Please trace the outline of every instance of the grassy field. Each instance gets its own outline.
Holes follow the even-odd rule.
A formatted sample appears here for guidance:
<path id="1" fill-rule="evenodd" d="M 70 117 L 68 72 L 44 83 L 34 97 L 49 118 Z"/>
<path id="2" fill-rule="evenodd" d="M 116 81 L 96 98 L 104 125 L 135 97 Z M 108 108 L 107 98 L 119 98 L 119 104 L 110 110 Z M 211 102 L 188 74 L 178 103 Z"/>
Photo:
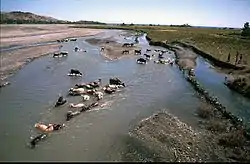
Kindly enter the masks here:
<path id="1" fill-rule="evenodd" d="M 209 54 L 218 59 L 223 61 L 227 61 L 228 54 L 231 53 L 231 58 L 230 63 L 234 64 L 237 51 L 243 55 L 243 62 L 242 64 L 246 65 L 250 65 L 250 39 L 244 38 L 240 36 L 240 30 L 238 29 L 201 28 L 180 27 L 158 26 L 105 26 L 101 25 L 99 26 L 91 26 L 91 28 L 95 28 L 118 29 L 142 30 L 148 33 L 149 37 L 152 38 L 152 41 L 166 41 L 170 43 L 174 41 L 178 41 L 190 44 L 195 46 L 201 50 Z M 83 27 L 82 25 L 77 27 Z M 84 26 L 87 27 L 89 26 Z"/>
<path id="2" fill-rule="evenodd" d="M 245 60 L 244 64 L 250 64 L 250 39 L 245 39 L 240 37 L 240 30 L 219 29 L 205 28 L 174 28 L 170 27 L 165 30 L 149 30 L 149 37 L 156 41 L 166 41 L 170 43 L 174 41 L 179 41 L 193 45 L 216 58 L 223 61 L 227 61 L 228 54 L 231 53 L 231 58 L 230 63 L 234 64 L 237 51 L 243 55 L 243 59 Z"/>

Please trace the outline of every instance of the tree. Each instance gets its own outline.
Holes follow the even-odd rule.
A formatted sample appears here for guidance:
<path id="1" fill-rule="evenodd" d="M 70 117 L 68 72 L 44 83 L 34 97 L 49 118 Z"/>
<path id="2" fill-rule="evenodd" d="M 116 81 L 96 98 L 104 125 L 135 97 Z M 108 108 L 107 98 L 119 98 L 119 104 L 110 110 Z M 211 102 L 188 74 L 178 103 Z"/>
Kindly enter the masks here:
<path id="1" fill-rule="evenodd" d="M 244 36 L 250 36 L 250 31 L 249 22 L 247 22 L 243 25 L 245 26 L 243 27 L 241 35 Z"/>
<path id="2" fill-rule="evenodd" d="M 244 25 L 244 29 L 249 29 L 249 22 L 246 22 Z"/>

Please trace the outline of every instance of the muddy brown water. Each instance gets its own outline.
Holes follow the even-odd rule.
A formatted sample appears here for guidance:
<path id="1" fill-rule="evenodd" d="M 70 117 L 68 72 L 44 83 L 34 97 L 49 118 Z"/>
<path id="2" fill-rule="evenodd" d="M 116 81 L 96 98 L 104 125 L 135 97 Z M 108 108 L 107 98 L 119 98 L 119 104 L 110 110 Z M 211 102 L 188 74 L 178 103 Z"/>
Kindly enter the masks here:
<path id="1" fill-rule="evenodd" d="M 199 100 L 196 96 L 194 91 L 190 85 L 183 77 L 176 65 L 172 66 L 168 65 L 155 64 L 152 59 L 147 65 L 136 64 L 136 60 L 140 56 L 135 56 L 114 61 L 110 61 L 101 56 L 99 52 L 99 47 L 88 44 L 85 40 L 92 37 L 79 38 L 76 42 L 71 42 L 63 43 L 62 49 L 69 52 L 68 57 L 62 58 L 52 58 L 51 55 L 42 57 L 32 62 L 26 66 L 15 75 L 10 78 L 11 85 L 0 90 L 0 102 L 1 106 L 0 115 L 0 143 L 1 147 L 0 160 L 3 161 L 115 161 L 128 160 L 124 157 L 131 152 L 131 145 L 139 147 L 128 139 L 128 131 L 132 128 L 142 119 L 149 116 L 158 111 L 166 108 L 171 113 L 175 115 L 185 122 L 195 127 L 198 118 L 194 115 L 195 111 L 199 104 Z M 60 131 L 53 133 L 44 141 L 39 143 L 35 149 L 31 149 L 27 146 L 31 136 L 35 136 L 38 134 L 34 127 L 35 122 L 53 123 L 64 122 L 65 118 L 65 114 L 69 109 L 68 104 L 57 108 L 52 108 L 59 94 L 66 95 L 69 88 L 80 82 L 87 82 L 101 78 L 104 83 L 108 83 L 109 77 L 117 76 L 127 84 L 127 87 L 115 94 L 106 96 L 101 102 L 106 102 L 108 105 L 103 108 L 99 108 L 83 113 L 66 123 L 66 127 Z M 123 31 L 113 30 L 96 35 L 95 38 L 107 38 L 112 37 L 121 43 L 131 41 L 135 37 L 127 37 L 126 40 L 118 35 Z M 71 68 L 76 68 L 82 71 L 85 75 L 81 78 L 72 78 L 66 75 Z M 139 37 L 139 43 L 144 53 L 147 47 L 153 49 L 161 47 L 150 47 L 144 36 Z M 77 103 L 81 101 L 81 97 L 67 97 L 69 103 Z M 243 103 L 241 99 L 234 98 L 235 101 L 226 101 L 230 104 Z M 74 52 L 74 46 L 87 50 L 87 52 Z M 173 58 L 174 54 L 172 52 L 165 55 Z M 240 106 L 239 110 L 246 110 L 246 106 Z M 216 85 L 208 83 L 204 80 L 204 85 Z M 226 93 L 226 97 L 233 93 Z M 212 86 L 210 90 L 215 90 Z"/>

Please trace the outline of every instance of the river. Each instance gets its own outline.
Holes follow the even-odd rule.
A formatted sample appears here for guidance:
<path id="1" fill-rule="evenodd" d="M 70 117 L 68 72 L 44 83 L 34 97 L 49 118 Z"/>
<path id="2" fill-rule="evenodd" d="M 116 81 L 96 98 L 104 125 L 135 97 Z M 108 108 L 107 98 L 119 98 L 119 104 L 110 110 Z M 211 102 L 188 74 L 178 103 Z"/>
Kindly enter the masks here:
<path id="1" fill-rule="evenodd" d="M 0 158 L 1 161 L 116 161 L 127 160 L 124 158 L 129 152 L 126 139 L 129 131 L 142 119 L 149 116 L 158 111 L 165 109 L 193 127 L 197 127 L 197 116 L 195 116 L 195 111 L 199 104 L 199 100 L 190 84 L 184 79 L 177 66 L 155 64 L 152 59 L 147 65 L 140 65 L 135 62 L 138 56 L 123 58 L 119 60 L 111 61 L 100 55 L 99 51 L 99 47 L 91 45 L 84 40 L 91 37 L 102 38 L 114 37 L 119 42 L 126 42 L 135 38 L 129 36 L 126 40 L 118 35 L 122 32 L 118 30 L 107 31 L 103 33 L 93 36 L 80 38 L 75 42 L 69 42 L 63 43 L 62 50 L 70 52 L 67 58 L 54 58 L 50 55 L 39 58 L 27 65 L 16 74 L 9 79 L 11 85 L 0 90 L 0 102 L 1 106 L 0 115 L 0 125 L 1 123 L 0 138 L 1 151 Z M 27 146 L 31 136 L 35 136 L 37 133 L 33 125 L 38 122 L 53 123 L 64 122 L 65 118 L 65 114 L 69 109 L 68 104 L 54 109 L 53 106 L 58 97 L 58 94 L 66 95 L 69 89 L 77 83 L 91 81 L 101 78 L 104 83 L 108 83 L 109 78 L 116 76 L 123 80 L 127 86 L 120 92 L 104 97 L 103 102 L 107 102 L 111 104 L 103 108 L 89 111 L 78 116 L 66 123 L 66 127 L 60 131 L 53 133 L 43 142 L 39 143 L 35 149 L 31 149 Z M 199 58 L 198 62 L 197 73 L 198 78 L 205 87 L 207 87 L 221 99 L 225 105 L 231 107 L 234 112 L 249 121 L 250 113 L 246 110 L 250 108 L 250 102 L 241 96 L 231 92 L 226 87 L 219 89 L 224 86 L 221 82 L 223 75 L 219 75 L 212 69 L 206 67 L 208 63 Z M 72 68 L 76 68 L 82 71 L 84 74 L 82 78 L 70 78 L 66 73 Z M 147 48 L 155 49 L 160 47 L 150 47 L 144 36 L 139 37 L 139 44 L 143 51 Z M 67 97 L 69 103 L 76 103 L 81 101 L 81 97 Z M 73 52 L 75 46 L 88 51 L 86 52 Z M 212 78 L 205 78 L 204 73 L 209 73 L 210 77 L 217 78 L 218 82 L 211 81 Z M 174 59 L 173 51 L 167 55 Z"/>

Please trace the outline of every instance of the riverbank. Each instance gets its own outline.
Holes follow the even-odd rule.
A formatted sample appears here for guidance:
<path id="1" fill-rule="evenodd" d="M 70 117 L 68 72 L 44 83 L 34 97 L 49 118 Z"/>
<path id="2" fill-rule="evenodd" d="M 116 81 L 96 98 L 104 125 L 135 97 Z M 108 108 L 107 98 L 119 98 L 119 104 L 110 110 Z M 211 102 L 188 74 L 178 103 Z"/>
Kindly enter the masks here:
<path id="1" fill-rule="evenodd" d="M 6 47 L 8 47 L 18 45 L 24 45 L 43 42 L 50 42 L 60 40 L 65 38 L 74 37 L 78 37 L 94 35 L 104 31 L 105 30 L 97 29 L 91 29 L 87 28 L 83 29 L 77 29 L 69 28 L 69 25 L 2 25 L 0 26 L 1 30 L 0 32 L 1 40 L 1 48 Z"/>
<path id="2" fill-rule="evenodd" d="M 26 48 L 22 49 L 5 52 L 1 52 L 1 64 L 0 71 L 1 81 L 4 81 L 9 77 L 15 73 L 25 65 L 37 58 L 41 57 L 41 56 L 49 54 L 59 50 L 59 45 L 55 44 L 56 45 L 47 45 L 35 47 Z"/>
<path id="3" fill-rule="evenodd" d="M 242 129 L 234 126 L 227 121 L 222 119 L 212 108 L 206 105 L 199 108 L 197 112 L 200 117 L 203 116 L 203 120 L 200 121 L 200 128 L 192 128 L 166 111 L 162 111 L 153 115 L 143 120 L 137 125 L 135 129 L 130 132 L 130 137 L 142 146 L 144 150 L 147 150 L 151 154 L 146 161 L 161 162 L 169 161 L 170 162 L 236 162 L 242 162 L 250 160 L 249 142 L 243 134 Z"/>
<path id="4" fill-rule="evenodd" d="M 210 96 L 208 91 L 202 87 L 196 79 L 194 74 L 189 76 L 187 71 L 191 69 L 195 69 L 197 54 L 187 45 L 179 43 L 172 44 L 168 44 L 161 42 L 153 42 L 151 38 L 147 37 L 151 45 L 155 45 L 165 47 L 175 51 L 176 58 L 176 62 L 180 69 L 184 74 L 186 78 L 192 85 L 199 95 L 196 95 L 200 98 L 203 105 L 198 109 L 198 117 L 209 119 L 202 122 L 202 126 L 205 130 L 204 134 L 206 134 L 210 139 L 210 143 L 208 144 L 201 142 L 203 146 L 208 147 L 204 149 L 210 150 L 213 149 L 222 151 L 217 152 L 223 159 L 218 158 L 214 154 L 210 154 L 211 158 L 207 159 L 209 161 L 248 161 L 250 158 L 249 131 L 248 127 L 242 124 L 242 120 L 238 118 L 231 113 L 227 111 L 225 107 L 220 103 L 216 97 Z M 188 158 L 182 161 L 188 162 L 193 160 L 198 161 L 192 155 L 192 151 L 189 152 Z M 162 127 L 158 125 L 159 126 L 153 127 L 150 123 L 146 127 L 152 130 L 158 128 L 158 131 L 162 131 Z M 227 67 L 235 67 L 228 64 L 226 64 Z M 185 138 L 181 138 L 180 141 L 185 141 Z M 155 132 L 151 137 L 155 137 Z M 171 140 L 171 138 L 166 138 L 166 140 Z M 244 70 L 244 68 L 238 70 L 240 71 Z M 181 152 L 178 156 L 182 156 Z M 166 125 L 167 121 L 163 124 Z M 207 138 L 204 135 L 203 138 Z M 170 161 L 174 161 L 173 159 Z M 220 146 L 223 145 L 223 147 Z"/>
<path id="5" fill-rule="evenodd" d="M 0 25 L 1 30 L 0 31 L 1 48 L 11 47 L 41 43 L 48 42 L 52 42 L 66 38 L 73 37 L 78 37 L 94 35 L 104 31 L 100 29 L 75 29 L 69 28 L 69 25 L 29 25 Z M 5 51 L 1 51 L 1 62 L 0 73 L 1 79 L 0 83 L 5 83 L 6 79 L 24 66 L 24 65 L 41 56 L 52 53 L 59 50 L 59 43 L 55 42 L 54 44 L 46 45 L 42 45 L 31 47 L 25 47 L 20 49 L 18 48 L 14 50 Z"/>

